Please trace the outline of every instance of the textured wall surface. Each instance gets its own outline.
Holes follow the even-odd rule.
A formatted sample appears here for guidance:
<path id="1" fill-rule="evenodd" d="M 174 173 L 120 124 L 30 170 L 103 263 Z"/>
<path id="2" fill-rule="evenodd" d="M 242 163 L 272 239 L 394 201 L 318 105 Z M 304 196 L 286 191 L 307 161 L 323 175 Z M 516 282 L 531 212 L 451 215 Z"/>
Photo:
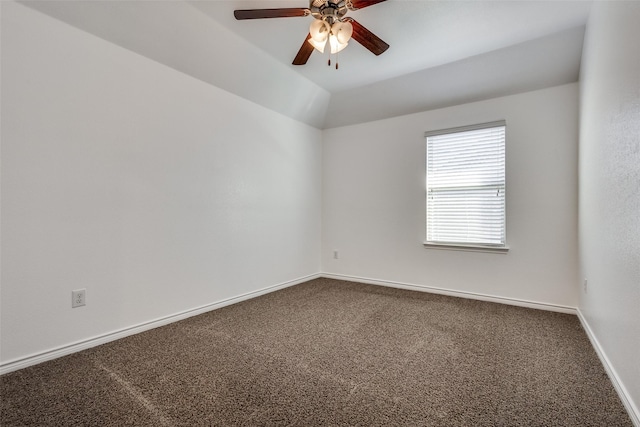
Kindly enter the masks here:
<path id="1" fill-rule="evenodd" d="M 589 21 L 584 48 L 581 81 L 580 174 L 580 253 L 581 279 L 587 279 L 587 289 L 581 293 L 580 308 L 629 395 L 635 403 L 636 413 L 640 417 L 640 318 L 640 207 L 640 50 L 637 45 L 640 38 L 640 2 L 596 2 Z"/>
<path id="2" fill-rule="evenodd" d="M 323 190 L 323 272 L 406 283 L 574 307 L 577 303 L 577 176 L 578 84 L 571 84 L 553 88 L 358 125 L 326 130 L 324 135 Z M 425 232 L 425 131 L 489 122 L 506 119 L 507 243 L 511 250 L 506 254 L 455 251 L 424 248 Z M 333 250 L 339 250 L 339 259 L 333 259 Z"/>
<path id="3" fill-rule="evenodd" d="M 321 132 L 36 12 L 20 4 L 2 2 L 2 225 L 1 362 L 34 354 L 319 272 Z M 71 290 L 87 289 L 87 306 L 71 309 Z"/>

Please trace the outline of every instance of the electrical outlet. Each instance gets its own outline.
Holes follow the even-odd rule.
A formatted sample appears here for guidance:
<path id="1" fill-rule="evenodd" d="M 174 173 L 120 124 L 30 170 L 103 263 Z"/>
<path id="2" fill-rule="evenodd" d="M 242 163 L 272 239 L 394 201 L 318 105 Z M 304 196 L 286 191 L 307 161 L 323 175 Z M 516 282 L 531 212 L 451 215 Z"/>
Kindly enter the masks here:
<path id="1" fill-rule="evenodd" d="M 588 281 L 585 277 L 583 285 L 584 293 L 587 293 L 588 291 Z"/>
<path id="2" fill-rule="evenodd" d="M 339 259 L 339 254 L 338 250 L 334 250 L 333 253 L 333 258 L 335 259 Z"/>
<path id="3" fill-rule="evenodd" d="M 81 289 L 77 290 L 73 290 L 72 293 L 72 308 L 74 308 L 87 305 L 86 304 L 86 289 Z"/>

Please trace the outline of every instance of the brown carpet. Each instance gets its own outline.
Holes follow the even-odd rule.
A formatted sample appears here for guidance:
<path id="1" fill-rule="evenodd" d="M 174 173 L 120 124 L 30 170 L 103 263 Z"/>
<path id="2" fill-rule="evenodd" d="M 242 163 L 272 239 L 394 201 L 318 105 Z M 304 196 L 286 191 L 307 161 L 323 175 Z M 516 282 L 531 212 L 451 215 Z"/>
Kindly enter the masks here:
<path id="1" fill-rule="evenodd" d="M 2 426 L 46 425 L 119 426 L 260 426 L 375 425 L 408 426 L 632 426 L 604 370 L 575 316 L 409 291 L 324 279 L 319 279 L 0 377 Z"/>

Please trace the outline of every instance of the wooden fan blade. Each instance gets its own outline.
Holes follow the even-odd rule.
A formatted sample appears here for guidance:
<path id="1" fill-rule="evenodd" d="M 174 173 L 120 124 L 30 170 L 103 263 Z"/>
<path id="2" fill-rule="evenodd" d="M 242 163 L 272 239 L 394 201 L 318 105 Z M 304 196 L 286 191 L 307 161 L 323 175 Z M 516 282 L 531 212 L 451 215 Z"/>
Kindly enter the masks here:
<path id="1" fill-rule="evenodd" d="M 295 65 L 302 65 L 306 64 L 314 49 L 314 48 L 308 41 L 312 35 L 308 34 L 303 43 L 294 60 L 292 64 Z"/>
<path id="2" fill-rule="evenodd" d="M 386 1 L 387 0 L 351 0 L 351 5 L 350 10 L 356 10 L 364 8 L 373 5 Z"/>
<path id="3" fill-rule="evenodd" d="M 352 38 L 376 55 L 379 55 L 386 51 L 389 47 L 389 45 L 374 34 L 352 18 L 347 19 L 350 21 L 353 27 L 353 31 Z"/>
<path id="4" fill-rule="evenodd" d="M 273 9 L 258 9 L 236 10 L 234 12 L 234 17 L 238 20 L 270 18 L 291 17 L 301 17 L 310 14 L 310 10 L 306 8 L 277 8 Z"/>

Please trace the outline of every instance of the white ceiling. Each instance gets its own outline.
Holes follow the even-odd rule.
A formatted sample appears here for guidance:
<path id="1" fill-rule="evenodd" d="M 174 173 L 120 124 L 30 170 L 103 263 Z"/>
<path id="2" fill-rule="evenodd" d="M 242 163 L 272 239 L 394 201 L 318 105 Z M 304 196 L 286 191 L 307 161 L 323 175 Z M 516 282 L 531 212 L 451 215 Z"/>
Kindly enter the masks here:
<path id="1" fill-rule="evenodd" d="M 348 14 L 389 44 L 391 48 L 377 57 L 353 40 L 339 56 L 340 70 L 326 66 L 327 56 L 314 51 L 306 66 L 290 65 L 308 32 L 311 17 L 282 18 L 236 21 L 233 16 L 234 9 L 308 7 L 306 0 L 273 0 L 115 1 L 87 0 L 69 1 L 52 0 L 48 1 L 26 1 L 22 3 L 83 30 L 295 119 L 320 128 L 339 126 L 435 108 L 576 81 L 578 77 L 583 34 L 592 1 L 568 0 L 473 0 L 390 0 Z"/>
<path id="2" fill-rule="evenodd" d="M 195 0 L 190 3 L 216 21 L 332 93 L 372 83 L 459 60 L 545 36 L 585 24 L 591 2 L 577 1 L 511 1 L 478 0 L 470 1 L 448 0 L 391 0 L 347 13 L 390 45 L 390 49 L 378 58 L 353 40 L 340 55 L 340 70 L 327 66 L 327 56 L 315 51 L 306 66 L 290 65 L 307 34 L 312 17 L 284 18 L 236 21 L 233 16 L 234 9 L 293 7 L 308 7 L 308 0 L 221 0 L 217 1 Z"/>

